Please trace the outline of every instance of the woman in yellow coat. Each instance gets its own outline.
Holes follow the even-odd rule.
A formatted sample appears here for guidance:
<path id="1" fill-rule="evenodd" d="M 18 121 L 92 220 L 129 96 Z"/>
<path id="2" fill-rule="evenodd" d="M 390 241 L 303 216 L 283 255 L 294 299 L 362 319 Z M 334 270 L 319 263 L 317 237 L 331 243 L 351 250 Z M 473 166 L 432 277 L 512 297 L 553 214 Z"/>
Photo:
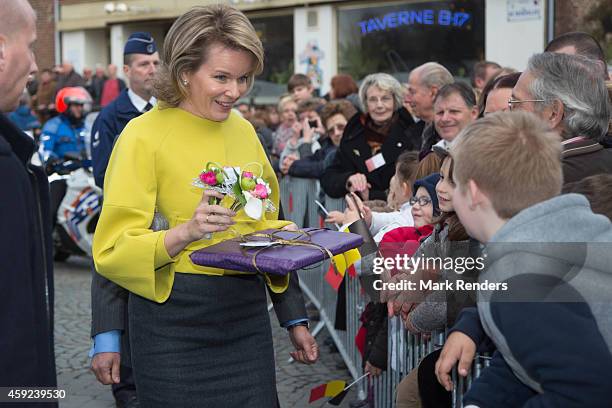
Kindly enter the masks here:
<path id="1" fill-rule="evenodd" d="M 162 68 L 155 85 L 159 106 L 129 123 L 116 142 L 105 177 L 103 209 L 94 239 L 93 252 L 97 271 L 131 292 L 129 307 L 130 338 L 136 387 L 141 405 L 147 407 L 273 407 L 277 405 L 274 360 L 265 285 L 278 294 L 286 289 L 289 278 L 257 275 L 194 265 L 189 258 L 190 252 L 232 237 L 237 232 L 243 234 L 267 228 L 295 227 L 286 221 L 276 221 L 278 213 L 265 213 L 262 220 L 249 219 L 241 210 L 237 214 L 222 206 L 208 204 L 209 197 L 222 195 L 195 187 L 191 184 L 209 161 L 245 169 L 254 161 L 263 165 L 263 177 L 270 182 L 272 200 L 278 208 L 278 182 L 252 126 L 231 110 L 233 105 L 248 91 L 254 76 L 262 70 L 263 48 L 252 26 L 243 14 L 227 5 L 194 7 L 175 22 L 165 39 Z M 310 363 L 316 361 L 318 350 L 306 327 L 299 325 L 289 331 L 298 351 L 292 354 L 300 361 Z M 156 210 L 169 221 L 169 230 L 151 231 L 150 226 Z"/>

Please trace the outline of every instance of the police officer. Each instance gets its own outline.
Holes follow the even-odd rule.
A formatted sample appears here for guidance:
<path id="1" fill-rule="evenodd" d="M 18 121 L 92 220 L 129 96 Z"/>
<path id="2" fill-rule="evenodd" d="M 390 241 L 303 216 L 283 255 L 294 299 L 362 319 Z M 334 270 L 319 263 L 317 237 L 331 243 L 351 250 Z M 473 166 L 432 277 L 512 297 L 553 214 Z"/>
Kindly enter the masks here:
<path id="1" fill-rule="evenodd" d="M 54 164 L 66 160 L 66 154 L 71 153 L 84 159 L 85 153 L 85 132 L 84 117 L 91 105 L 92 99 L 88 92 L 82 87 L 67 87 L 61 89 L 57 94 L 55 99 L 56 109 L 59 115 L 47 121 L 42 129 L 39 148 L 40 160 L 46 165 L 47 173 L 52 173 Z M 57 219 L 56 214 L 67 190 L 66 180 L 60 178 L 50 183 L 50 192 L 52 227 L 55 228 Z"/>
<path id="2" fill-rule="evenodd" d="M 84 140 L 85 128 L 84 123 L 85 105 L 91 106 L 91 97 L 85 89 L 81 87 L 67 87 L 60 90 L 57 95 L 55 101 L 57 110 L 59 115 L 47 121 L 42 129 L 41 140 L 39 151 L 41 155 L 41 159 L 46 162 L 65 159 L 66 153 L 71 152 L 79 156 L 83 154 L 85 150 Z"/>
<path id="3" fill-rule="evenodd" d="M 130 36 L 124 47 L 124 73 L 129 83 L 129 88 L 123 90 L 116 99 L 101 111 L 92 128 L 92 161 L 95 180 L 96 184 L 102 188 L 105 173 L 115 140 L 130 120 L 152 108 L 157 100 L 152 96 L 154 75 L 159 64 L 159 55 L 154 41 L 150 34 L 138 31 Z"/>
<path id="4" fill-rule="evenodd" d="M 160 61 L 155 42 L 149 33 L 137 32 L 130 36 L 124 47 L 124 73 L 129 83 L 129 88 L 123 90 L 118 97 L 101 111 L 93 124 L 91 145 L 93 170 L 96 185 L 103 187 L 105 173 L 115 140 L 130 120 L 153 108 L 157 100 L 152 96 L 154 76 Z M 95 272 L 92 281 L 92 336 L 94 340 L 91 369 L 102 384 L 112 384 L 113 393 L 118 407 L 138 407 L 138 402 L 130 362 L 127 329 L 127 308 L 128 292 Z"/>

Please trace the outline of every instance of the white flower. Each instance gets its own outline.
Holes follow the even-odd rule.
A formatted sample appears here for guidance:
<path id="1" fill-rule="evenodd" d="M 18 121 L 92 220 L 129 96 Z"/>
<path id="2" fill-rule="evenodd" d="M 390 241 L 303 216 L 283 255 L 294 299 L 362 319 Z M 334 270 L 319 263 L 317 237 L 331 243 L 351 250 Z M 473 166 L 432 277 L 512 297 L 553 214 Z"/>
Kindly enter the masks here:
<path id="1" fill-rule="evenodd" d="M 262 200 L 254 197 L 248 192 L 244 192 L 245 197 L 247 201 L 246 205 L 244 206 L 244 210 L 247 215 L 251 218 L 256 220 L 260 220 L 262 216 L 263 212 L 263 205 Z"/>

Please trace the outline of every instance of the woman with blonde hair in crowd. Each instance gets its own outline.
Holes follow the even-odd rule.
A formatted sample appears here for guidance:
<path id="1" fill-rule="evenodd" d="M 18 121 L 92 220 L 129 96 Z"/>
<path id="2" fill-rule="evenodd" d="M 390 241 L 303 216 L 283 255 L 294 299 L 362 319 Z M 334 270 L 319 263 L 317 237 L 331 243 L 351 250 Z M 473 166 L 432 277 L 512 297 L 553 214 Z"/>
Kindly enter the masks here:
<path id="1" fill-rule="evenodd" d="M 421 137 L 411 133 L 409 129 L 414 123 L 413 118 L 403 106 L 403 90 L 400 84 L 394 77 L 384 73 L 376 73 L 368 76 L 364 79 L 359 90 L 360 101 L 364 108 L 364 113 L 355 116 L 348 122 L 333 163 L 326 171 L 321 180 L 321 185 L 326 194 L 333 198 L 339 198 L 350 192 L 354 192 L 360 195 L 362 200 L 378 199 L 382 200 L 386 199 L 386 191 L 395 172 L 395 161 L 402 152 L 408 150 L 419 150 L 421 143 Z"/>
<path id="2" fill-rule="evenodd" d="M 266 286 L 281 300 L 275 304 L 280 323 L 288 327 L 290 337 L 297 350 L 290 354 L 299 362 L 312 363 L 318 358 L 318 348 L 304 323 L 305 311 L 301 295 L 290 277 L 253 274 L 194 265 L 189 257 L 192 252 L 230 238 L 268 228 L 296 228 L 287 221 L 277 221 L 277 212 L 263 214 L 263 220 L 255 220 L 222 206 L 209 204 L 210 197 L 223 198 L 220 193 L 193 187 L 192 182 L 209 162 L 246 169 L 252 161 L 263 165 L 263 177 L 270 183 L 272 200 L 278 208 L 279 191 L 277 180 L 252 126 L 232 110 L 233 106 L 251 87 L 255 75 L 261 72 L 264 52 L 257 34 L 243 13 L 226 5 L 195 6 L 176 20 L 166 36 L 159 76 L 155 87 L 159 105 L 128 124 L 114 148 L 106 174 L 104 204 L 94 239 L 93 252 L 97 272 L 130 291 L 129 322 L 132 362 L 139 401 L 143 407 L 278 407 L 270 321 L 267 309 Z M 149 227 L 157 210 L 169 221 L 169 230 L 153 231 Z"/>

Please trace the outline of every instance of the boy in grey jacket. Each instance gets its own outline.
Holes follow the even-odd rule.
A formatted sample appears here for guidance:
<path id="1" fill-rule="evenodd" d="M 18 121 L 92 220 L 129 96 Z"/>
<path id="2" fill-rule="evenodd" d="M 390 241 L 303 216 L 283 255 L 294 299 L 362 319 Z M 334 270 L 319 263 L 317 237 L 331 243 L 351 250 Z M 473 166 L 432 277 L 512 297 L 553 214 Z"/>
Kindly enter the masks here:
<path id="1" fill-rule="evenodd" d="M 559 196 L 562 184 L 561 145 L 559 138 L 532 114 L 520 112 L 504 112 L 488 116 L 471 125 L 458 137 L 452 151 L 455 160 L 453 206 L 469 235 L 486 245 L 487 267 L 479 276 L 478 309 L 464 310 L 453 328 L 436 365 L 436 374 L 440 383 L 449 391 L 452 387 L 449 371 L 459 361 L 459 374 L 466 376 L 478 345 L 488 336 L 497 348 L 490 365 L 474 383 L 464 399 L 465 407 L 610 407 L 612 383 L 612 311 L 609 298 L 612 291 L 612 225 L 606 217 L 594 214 L 584 196 L 573 194 Z"/>

